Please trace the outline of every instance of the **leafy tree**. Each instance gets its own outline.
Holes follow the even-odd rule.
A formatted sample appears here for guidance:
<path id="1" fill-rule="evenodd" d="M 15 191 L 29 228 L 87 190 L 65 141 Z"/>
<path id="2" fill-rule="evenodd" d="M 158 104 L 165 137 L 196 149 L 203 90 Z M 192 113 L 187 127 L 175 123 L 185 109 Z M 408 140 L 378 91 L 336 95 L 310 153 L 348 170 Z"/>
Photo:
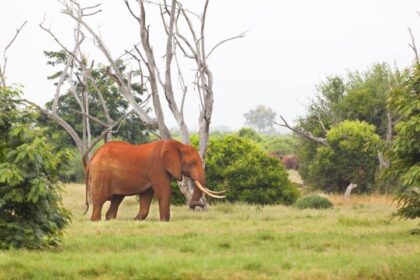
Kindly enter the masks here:
<path id="1" fill-rule="evenodd" d="M 326 138 L 329 130 L 333 127 L 346 120 L 353 120 L 362 121 L 374 125 L 376 133 L 378 133 L 384 141 L 388 141 L 387 137 L 390 132 L 388 129 L 388 115 L 389 111 L 386 106 L 386 99 L 390 89 L 397 86 L 400 82 L 400 74 L 398 70 L 394 70 L 387 64 L 375 64 L 366 71 L 362 72 L 349 72 L 345 77 L 333 76 L 329 77 L 323 82 L 317 86 L 317 94 L 315 99 L 311 103 L 308 108 L 307 115 L 299 120 L 299 126 L 316 137 Z M 299 172 L 304 180 L 308 183 L 313 180 L 311 172 L 313 171 L 313 164 L 317 155 L 318 144 L 314 142 L 310 142 L 305 139 L 301 138 L 298 151 L 299 159 Z M 378 145 L 377 151 L 383 150 L 385 145 Z M 374 182 L 374 177 L 369 177 L 372 179 L 371 186 Z"/>
<path id="2" fill-rule="evenodd" d="M 355 120 L 364 121 L 375 126 L 379 135 L 385 137 L 387 126 L 387 112 L 386 103 L 387 95 L 390 89 L 398 84 L 400 75 L 399 70 L 392 70 L 388 64 L 384 63 L 380 64 L 375 64 L 366 71 L 362 72 L 349 72 L 346 77 L 333 76 L 327 77 L 326 81 L 321 83 L 316 87 L 317 91 L 315 99 L 311 103 L 308 108 L 307 115 L 300 119 L 299 126 L 310 132 L 315 136 L 321 137 L 325 137 L 326 132 L 333 126 L 345 120 Z"/>
<path id="3" fill-rule="evenodd" d="M 246 120 L 246 124 L 256 129 L 261 133 L 268 133 L 272 131 L 273 129 L 274 120 L 276 116 L 276 114 L 270 107 L 266 107 L 262 105 L 258 105 L 256 109 L 250 111 L 244 114 L 244 116 Z"/>
<path id="4" fill-rule="evenodd" d="M 57 152 L 44 135 L 44 130 L 38 127 L 35 122 L 37 116 L 33 111 L 23 108 L 20 103 L 20 92 L 7 87 L 0 87 L 0 249 L 17 248 L 23 247 L 30 248 L 40 248 L 57 245 L 61 238 L 63 229 L 70 221 L 69 212 L 62 207 L 60 189 L 58 178 L 58 172 L 67 159 L 67 152 Z"/>
<path id="5" fill-rule="evenodd" d="M 373 190 L 376 167 L 377 169 L 377 146 L 381 143 L 380 138 L 375 132 L 375 127 L 364 122 L 356 121 L 345 121 L 330 129 L 327 134 L 328 146 L 321 146 L 316 149 L 314 158 L 312 164 L 309 166 L 307 179 L 310 184 L 326 191 L 334 191 L 343 192 L 348 185 L 352 182 L 358 184 L 360 191 L 364 192 Z"/>
<path id="6" fill-rule="evenodd" d="M 391 111 L 396 115 L 397 119 L 395 127 L 395 136 L 390 150 L 391 158 L 391 166 L 387 172 L 388 178 L 398 178 L 398 183 L 399 187 L 403 192 L 399 194 L 397 198 L 401 206 L 398 213 L 403 217 L 408 218 L 413 218 L 420 217 L 420 192 L 418 188 L 420 185 L 420 86 L 420 65 L 416 64 L 412 69 L 408 69 L 404 74 L 401 86 L 395 88 L 390 92 L 388 100 L 388 105 Z"/>
<path id="7" fill-rule="evenodd" d="M 91 74 L 107 105 L 110 117 L 113 121 L 117 120 L 128 112 L 129 105 L 125 98 L 119 93 L 118 88 L 115 83 L 109 76 L 105 67 L 100 66 L 91 70 Z M 142 143 L 147 141 L 149 134 L 136 114 L 130 114 L 122 123 L 115 134 L 118 138 L 133 143 Z M 58 107 L 58 114 L 76 130 L 81 136 L 82 132 L 82 116 L 80 113 L 80 107 L 72 92 L 70 91 L 60 97 L 60 101 Z M 107 121 L 98 93 L 97 93 L 93 83 L 89 81 L 86 85 L 82 85 L 79 81 L 75 83 L 76 94 L 81 101 L 81 95 L 82 87 L 85 86 L 89 101 L 89 111 L 90 115 L 95 117 L 106 123 Z M 48 125 L 49 133 L 54 136 L 56 143 L 65 146 L 74 144 L 71 138 L 61 127 L 44 115 L 41 115 L 41 122 Z M 47 52 L 46 50 L 45 54 L 49 59 L 48 64 L 52 66 L 60 65 L 65 63 L 67 58 L 64 51 L 56 52 Z M 92 136 L 97 137 L 103 132 L 104 126 L 94 121 L 90 121 L 90 125 Z M 141 103 L 142 99 L 143 90 L 141 86 L 137 84 L 132 85 L 135 101 Z M 61 72 L 57 72 L 47 78 L 54 80 L 60 77 Z M 46 105 L 47 109 L 51 109 L 53 101 L 49 101 Z M 125 66 L 119 61 L 119 66 L 122 72 L 125 70 Z"/>
<path id="8" fill-rule="evenodd" d="M 344 119 L 357 120 L 364 121 L 375 126 L 378 134 L 385 138 L 387 131 L 387 109 L 386 104 L 388 94 L 391 88 L 397 86 L 400 80 L 400 72 L 397 70 L 392 70 L 388 64 L 382 63 L 384 64 L 375 64 L 369 69 L 362 73 L 359 72 L 349 73 L 347 79 L 346 90 L 347 92 L 339 105 L 339 111 L 342 112 Z"/>
<path id="9" fill-rule="evenodd" d="M 291 204 L 298 198 L 298 190 L 288 179 L 288 175 L 285 169 L 279 161 L 269 156 L 262 150 L 249 140 L 232 135 L 217 139 L 211 139 L 206 160 L 206 168 L 207 184 L 215 189 L 228 189 L 227 198 L 231 202 L 238 201 L 259 204 L 273 204 L 278 203 Z"/>

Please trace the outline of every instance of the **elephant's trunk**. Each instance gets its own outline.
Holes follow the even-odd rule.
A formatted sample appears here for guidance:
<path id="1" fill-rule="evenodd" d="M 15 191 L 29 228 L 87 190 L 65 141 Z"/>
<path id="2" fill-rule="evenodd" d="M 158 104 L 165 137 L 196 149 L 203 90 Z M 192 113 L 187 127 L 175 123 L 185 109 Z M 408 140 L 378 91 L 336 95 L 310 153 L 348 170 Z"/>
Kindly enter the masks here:
<path id="1" fill-rule="evenodd" d="M 197 206 L 198 206 L 204 209 L 205 205 L 204 203 L 200 201 L 203 192 L 198 188 L 196 182 L 195 185 L 191 200 L 189 205 L 191 209 L 193 209 Z"/>

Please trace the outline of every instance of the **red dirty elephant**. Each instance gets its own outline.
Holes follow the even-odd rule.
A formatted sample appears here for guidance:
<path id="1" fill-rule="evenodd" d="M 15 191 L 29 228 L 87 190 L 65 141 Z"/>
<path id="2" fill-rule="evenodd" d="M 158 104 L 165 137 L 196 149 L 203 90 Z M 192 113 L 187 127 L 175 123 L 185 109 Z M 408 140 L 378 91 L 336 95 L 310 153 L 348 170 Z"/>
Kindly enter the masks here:
<path id="1" fill-rule="evenodd" d="M 139 145 L 133 145 L 126 142 L 118 141 L 108 142 L 98 149 L 92 158 L 86 169 L 86 199 L 87 211 L 89 206 L 88 195 L 90 191 L 93 205 L 91 220 L 96 221 L 101 220 L 101 211 L 104 203 L 109 199 L 111 203 L 106 215 L 106 220 L 116 218 L 118 208 L 125 196 L 140 194 L 140 209 L 135 219 L 142 220 L 147 217 L 153 196 L 156 196 L 159 204 L 160 219 L 164 221 L 170 221 L 171 178 L 175 177 L 179 182 L 184 175 L 195 181 L 195 186 L 190 203 L 190 207 L 205 206 L 199 201 L 203 193 L 215 198 L 225 198 L 220 196 L 205 187 L 206 178 L 201 159 L 195 148 L 190 145 L 183 144 L 174 140 L 163 140 Z"/>

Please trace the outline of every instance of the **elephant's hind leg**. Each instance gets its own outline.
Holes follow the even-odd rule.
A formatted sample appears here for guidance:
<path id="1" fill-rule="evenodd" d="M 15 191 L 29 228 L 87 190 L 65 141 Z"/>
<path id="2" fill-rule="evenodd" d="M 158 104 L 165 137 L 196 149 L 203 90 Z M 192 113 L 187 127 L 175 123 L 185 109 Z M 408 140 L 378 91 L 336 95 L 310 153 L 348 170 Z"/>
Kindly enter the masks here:
<path id="1" fill-rule="evenodd" d="M 118 208 L 124 197 L 123 195 L 113 195 L 111 198 L 111 203 L 109 208 L 106 214 L 106 220 L 115 219 L 117 215 Z"/>
<path id="2" fill-rule="evenodd" d="M 100 221 L 101 219 L 101 212 L 104 202 L 105 204 L 105 199 L 93 199 L 93 208 L 92 212 L 91 221 Z"/>
<path id="3" fill-rule="evenodd" d="M 140 194 L 140 208 L 138 213 L 136 217 L 134 218 L 137 220 L 144 220 L 148 216 L 150 205 L 154 195 L 153 189 L 151 188 Z"/>

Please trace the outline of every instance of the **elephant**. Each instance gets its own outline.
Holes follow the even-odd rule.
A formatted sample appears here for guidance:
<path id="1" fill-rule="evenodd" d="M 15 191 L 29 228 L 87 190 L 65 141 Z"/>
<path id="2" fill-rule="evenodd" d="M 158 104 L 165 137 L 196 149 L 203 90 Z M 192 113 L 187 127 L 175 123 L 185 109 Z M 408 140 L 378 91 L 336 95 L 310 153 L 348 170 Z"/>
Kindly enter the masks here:
<path id="1" fill-rule="evenodd" d="M 293 155 L 284 155 L 286 156 L 282 156 L 281 159 L 285 167 L 288 169 L 298 170 L 299 166 L 298 160 L 297 156 Z"/>
<path id="2" fill-rule="evenodd" d="M 105 144 L 96 151 L 86 168 L 86 213 L 89 208 L 89 192 L 93 205 L 91 221 L 101 221 L 101 213 L 103 205 L 108 199 L 111 203 L 106 215 L 107 220 L 116 218 L 118 208 L 125 196 L 140 194 L 140 209 L 135 219 L 144 220 L 148 215 L 151 202 L 155 195 L 159 203 L 160 221 L 170 221 L 171 178 L 175 177 L 179 182 L 185 176 L 194 181 L 195 185 L 189 206 L 193 208 L 197 206 L 202 207 L 206 206 L 200 201 L 203 193 L 216 198 L 222 198 L 226 196 L 216 195 L 225 191 L 214 192 L 204 187 L 206 183 L 206 177 L 201 158 L 194 147 L 174 140 L 162 140 L 143 144 L 135 145 L 121 141 L 112 141 Z"/>

